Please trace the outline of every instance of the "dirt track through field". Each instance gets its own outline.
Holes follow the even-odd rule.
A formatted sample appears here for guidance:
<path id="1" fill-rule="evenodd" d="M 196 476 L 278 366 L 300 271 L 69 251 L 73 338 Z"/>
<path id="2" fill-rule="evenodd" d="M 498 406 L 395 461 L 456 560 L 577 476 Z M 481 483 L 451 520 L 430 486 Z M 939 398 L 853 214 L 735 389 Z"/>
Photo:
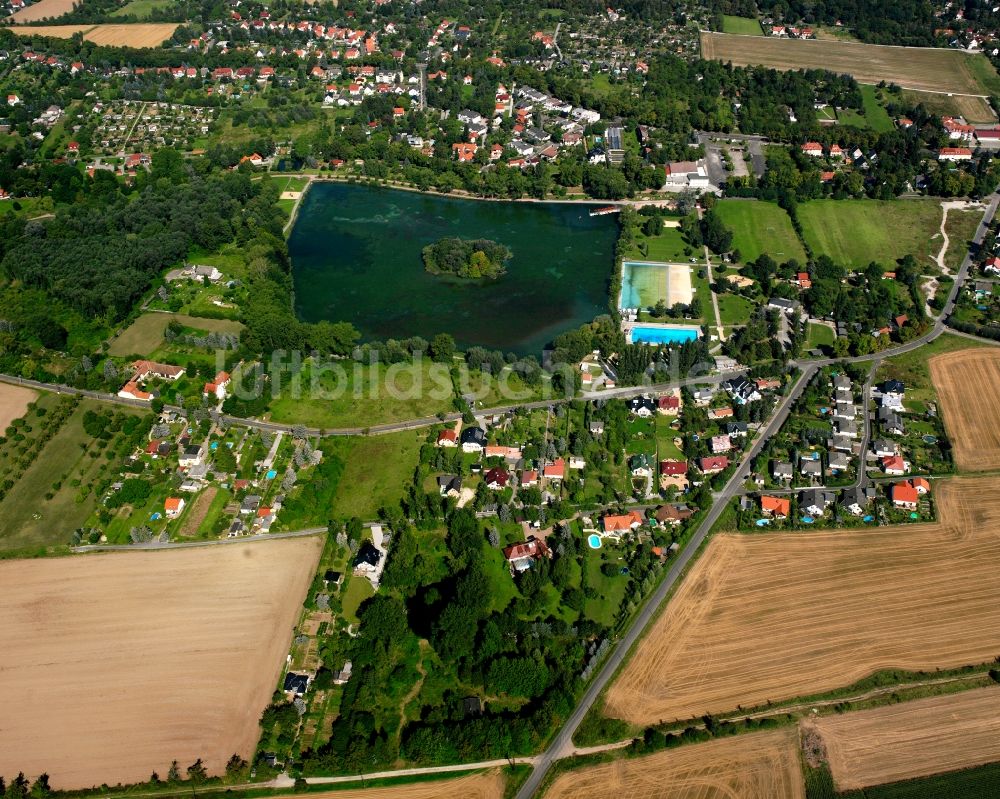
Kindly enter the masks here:
<path id="1" fill-rule="evenodd" d="M 938 393 L 940 408 L 952 447 L 956 466 L 963 471 L 982 471 L 1000 468 L 1000 393 L 1000 351 L 989 347 L 956 351 L 936 356 L 929 361 L 930 374 Z"/>
<path id="2" fill-rule="evenodd" d="M 15 420 L 25 415 L 28 405 L 37 399 L 38 393 L 31 389 L 8 384 L 0 384 L 0 435 Z"/>
<path id="3" fill-rule="evenodd" d="M 835 716 L 820 717 L 807 723 L 818 731 L 826 748 L 829 763 L 838 789 L 847 790 L 962 769 L 1000 760 L 1000 687 L 990 687 Z"/>
<path id="4" fill-rule="evenodd" d="M 690 799 L 803 799 L 805 792 L 797 751 L 797 734 L 793 728 L 776 731 L 748 734 L 704 742 L 633 759 L 619 759 L 559 775 L 545 795 L 545 799 Z"/>
<path id="5" fill-rule="evenodd" d="M 0 562 L 0 775 L 49 773 L 53 787 L 64 789 L 147 780 L 154 770 L 163 776 L 175 758 L 183 768 L 202 757 L 210 773 L 220 773 L 233 752 L 249 758 L 258 737 L 258 720 L 278 682 L 301 604 L 312 578 L 321 547 L 319 538 L 295 538 L 265 542 L 187 549 Z"/>
<path id="6" fill-rule="evenodd" d="M 454 797 L 458 799 L 502 799 L 504 791 L 504 779 L 498 770 L 490 771 L 458 777 L 453 779 L 418 782 L 400 785 L 360 789 L 349 789 L 324 792 L 312 792 L 308 794 L 309 799 L 439 799 L 443 797 Z M 287 796 L 277 796 L 272 799 L 300 799 L 301 793 Z"/>
<path id="7" fill-rule="evenodd" d="M 852 75 L 860 82 L 874 84 L 884 80 L 910 89 L 980 95 L 990 94 L 988 90 L 980 84 L 970 67 L 971 56 L 953 49 L 896 47 L 828 40 L 800 40 L 701 32 L 702 55 L 705 59 L 732 62 L 735 66 L 761 65 L 780 70 L 823 69 Z"/>
<path id="8" fill-rule="evenodd" d="M 811 695 L 849 685 L 879 669 L 898 668 L 917 670 L 985 662 L 1000 652 L 1000 478 L 966 478 L 934 483 L 940 522 L 865 530 L 716 536 L 631 657 L 607 695 L 606 714 L 641 725 L 727 711 Z"/>

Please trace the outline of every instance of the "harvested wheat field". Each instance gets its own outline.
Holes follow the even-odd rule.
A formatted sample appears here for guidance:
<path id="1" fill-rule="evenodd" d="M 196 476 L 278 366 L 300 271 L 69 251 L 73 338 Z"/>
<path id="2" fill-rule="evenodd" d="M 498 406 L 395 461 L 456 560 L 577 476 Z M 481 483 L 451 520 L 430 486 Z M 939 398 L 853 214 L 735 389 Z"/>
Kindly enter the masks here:
<path id="1" fill-rule="evenodd" d="M 323 792 L 309 792 L 310 799 L 440 799 L 440 797 L 455 797 L 455 799 L 503 799 L 505 781 L 499 770 L 492 770 L 448 779 L 361 789 L 345 789 Z M 273 799 L 299 799 L 301 793 L 287 796 L 278 796 Z"/>
<path id="2" fill-rule="evenodd" d="M 975 471 L 990 470 L 1000 467 L 1000 395 L 1000 349 L 988 348 L 974 348 L 935 356 L 928 362 L 933 384 L 937 390 L 943 418 L 952 445 L 955 462 L 959 469 Z"/>
<path id="3" fill-rule="evenodd" d="M 780 70 L 822 69 L 849 74 L 862 83 L 876 84 L 884 80 L 908 89 L 979 95 L 989 94 L 988 88 L 983 86 L 976 73 L 996 75 L 988 63 L 973 64 L 974 57 L 985 60 L 985 56 L 972 56 L 954 49 L 899 47 L 830 40 L 806 40 L 703 32 L 701 36 L 702 55 L 705 59 L 732 62 L 735 66 L 761 65 Z"/>
<path id="4" fill-rule="evenodd" d="M 602 799 L 611 795 L 619 799 L 800 799 L 806 795 L 798 755 L 798 738 L 794 727 L 770 732 L 752 733 L 695 744 L 642 757 L 617 760 L 568 772 L 559 776 L 545 795 L 546 799 Z"/>
<path id="5" fill-rule="evenodd" d="M 34 402 L 38 395 L 36 391 L 24 387 L 2 383 L 0 383 L 0 432 L 5 431 L 11 422 L 24 416 L 30 403 Z"/>
<path id="6" fill-rule="evenodd" d="M 0 562 L 0 706 L 4 708 L 0 732 L 0 774 L 48 772 L 56 789 L 146 781 L 154 770 L 163 776 L 174 758 L 184 766 L 201 757 L 210 773 L 220 773 L 233 752 L 248 758 L 257 742 L 259 717 L 281 676 L 293 629 L 322 548 L 320 539 L 312 537 L 205 547 Z"/>
<path id="7" fill-rule="evenodd" d="M 966 478 L 934 483 L 940 522 L 865 530 L 716 536 L 636 649 L 607 695 L 605 713 L 640 725 L 681 719 L 815 694 L 848 685 L 877 670 L 891 668 L 918 670 L 990 661 L 1000 650 L 1000 495 L 1000 478 Z"/>
<path id="8" fill-rule="evenodd" d="M 125 23 L 121 24 L 97 24 L 42 26 L 18 26 L 9 29 L 20 36 L 43 36 L 59 38 L 71 38 L 76 32 L 84 32 L 83 38 L 100 46 L 143 48 L 157 47 L 172 36 L 178 25 L 177 23 Z"/>
<path id="9" fill-rule="evenodd" d="M 34 22 L 48 18 L 56 18 L 70 12 L 80 0 L 39 0 L 31 5 L 12 14 L 8 19 L 14 23 L 23 23 Z"/>
<path id="10" fill-rule="evenodd" d="M 808 722 L 821 736 L 836 785 L 842 791 L 967 768 L 1000 760 L 1000 687 L 989 687 L 841 715 L 821 717 Z"/>

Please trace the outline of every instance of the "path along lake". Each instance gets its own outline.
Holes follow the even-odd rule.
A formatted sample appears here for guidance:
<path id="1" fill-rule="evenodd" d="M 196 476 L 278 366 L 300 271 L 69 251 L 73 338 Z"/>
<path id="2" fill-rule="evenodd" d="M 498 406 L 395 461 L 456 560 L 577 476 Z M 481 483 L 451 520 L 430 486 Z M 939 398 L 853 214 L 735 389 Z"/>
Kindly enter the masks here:
<path id="1" fill-rule="evenodd" d="M 397 190 L 332 183 L 315 183 L 305 196 L 288 242 L 294 276 L 296 313 L 305 321 L 351 321 L 367 340 L 421 336 L 428 339 L 441 332 L 451 333 L 462 348 L 472 345 L 539 356 L 544 345 L 561 332 L 577 327 L 608 311 L 608 289 L 618 228 L 615 216 L 589 217 L 589 206 L 579 204 L 496 202 L 444 197 Z M 445 236 L 492 239 L 509 247 L 513 254 L 504 277 L 479 283 L 426 274 L 421 255 L 423 247 Z"/>

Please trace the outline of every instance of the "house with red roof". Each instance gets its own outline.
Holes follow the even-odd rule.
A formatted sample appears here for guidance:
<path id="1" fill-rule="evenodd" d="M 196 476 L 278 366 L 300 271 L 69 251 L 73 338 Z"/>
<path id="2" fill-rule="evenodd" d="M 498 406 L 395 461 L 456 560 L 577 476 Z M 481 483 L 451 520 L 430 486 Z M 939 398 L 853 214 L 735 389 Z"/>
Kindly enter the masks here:
<path id="1" fill-rule="evenodd" d="M 639 528 L 643 523 L 643 516 L 637 511 L 633 510 L 626 514 L 618 515 L 605 515 L 601 520 L 603 534 L 612 537 L 619 537 L 624 533 L 631 532 Z"/>
<path id="2" fill-rule="evenodd" d="M 968 161 L 972 159 L 972 152 L 969 148 L 961 147 L 943 147 L 939 149 L 938 160 L 951 162 Z"/>
<path id="3" fill-rule="evenodd" d="M 220 371 L 215 376 L 212 381 L 206 382 L 203 389 L 203 396 L 213 396 L 221 400 L 226 398 L 228 385 L 230 384 L 231 378 L 230 374 L 224 371 Z"/>
<path id="4" fill-rule="evenodd" d="M 168 497 L 164 503 L 165 514 L 168 519 L 173 519 L 178 517 L 185 506 L 185 500 L 182 498 L 172 497 Z"/>
<path id="5" fill-rule="evenodd" d="M 546 558 L 551 558 L 551 551 L 543 540 L 535 539 L 532 535 L 525 542 L 511 545 L 504 549 L 503 553 L 510 566 L 512 572 L 522 572 L 530 568 L 534 562 Z"/>
<path id="6" fill-rule="evenodd" d="M 686 460 L 681 461 L 673 460 L 662 460 L 659 464 L 659 471 L 662 476 L 684 476 L 687 472 L 688 465 Z"/>
<path id="7" fill-rule="evenodd" d="M 729 465 L 729 460 L 727 456 L 713 456 L 700 458 L 698 462 L 698 467 L 701 472 L 705 474 L 714 474 L 724 471 Z"/>
<path id="8" fill-rule="evenodd" d="M 520 484 L 523 487 L 527 487 L 536 486 L 538 483 L 538 471 L 534 469 L 528 469 L 530 470 L 525 470 L 521 473 Z"/>
<path id="9" fill-rule="evenodd" d="M 548 479 L 558 481 L 564 479 L 566 466 L 563 458 L 558 458 L 552 463 L 545 466 L 543 470 L 543 476 Z"/>
<path id="10" fill-rule="evenodd" d="M 911 510 L 915 510 L 918 505 L 919 497 L 917 489 L 908 481 L 905 482 L 895 483 L 890 486 L 889 493 L 890 499 L 895 507 Z"/>
<path id="11" fill-rule="evenodd" d="M 447 429 L 439 432 L 437 438 L 436 445 L 439 447 L 449 447 L 447 448 L 457 447 L 457 432 L 453 429 Z"/>
<path id="12" fill-rule="evenodd" d="M 803 144 L 801 148 L 802 152 L 813 157 L 823 157 L 823 146 L 817 142 L 811 141 Z"/>
<path id="13" fill-rule="evenodd" d="M 788 498 L 763 495 L 760 499 L 762 513 L 767 516 L 777 519 L 786 519 L 790 513 L 790 501 Z"/>
<path id="14" fill-rule="evenodd" d="M 492 490 L 502 490 L 507 487 L 510 480 L 510 474 L 502 467 L 497 466 L 490 469 L 484 474 L 484 481 L 488 488 Z"/>
<path id="15" fill-rule="evenodd" d="M 880 464 L 885 474 L 898 476 L 906 473 L 909 469 L 910 465 L 899 455 L 894 455 L 881 458 Z"/>
<path id="16" fill-rule="evenodd" d="M 910 484 L 912 485 L 919 495 L 924 495 L 931 492 L 930 482 L 926 478 L 920 477 L 915 477 L 910 480 Z"/>
<path id="17" fill-rule="evenodd" d="M 679 396 L 669 395 L 657 397 L 657 411 L 662 414 L 672 416 L 677 414 L 681 407 L 681 400 Z"/>
<path id="18" fill-rule="evenodd" d="M 452 145 L 453 154 L 460 163 L 467 163 L 472 162 L 478 148 L 477 145 L 470 143 L 456 143 Z"/>

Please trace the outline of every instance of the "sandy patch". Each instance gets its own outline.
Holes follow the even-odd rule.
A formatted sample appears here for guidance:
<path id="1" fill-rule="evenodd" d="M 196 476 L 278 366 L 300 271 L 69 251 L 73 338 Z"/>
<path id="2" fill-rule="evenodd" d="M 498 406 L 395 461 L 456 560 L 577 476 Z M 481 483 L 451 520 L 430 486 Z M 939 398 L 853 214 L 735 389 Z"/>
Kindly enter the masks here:
<path id="1" fill-rule="evenodd" d="M 38 393 L 32 389 L 0 382 L 0 435 L 15 420 L 25 415 L 28 405 L 37 399 Z"/>

